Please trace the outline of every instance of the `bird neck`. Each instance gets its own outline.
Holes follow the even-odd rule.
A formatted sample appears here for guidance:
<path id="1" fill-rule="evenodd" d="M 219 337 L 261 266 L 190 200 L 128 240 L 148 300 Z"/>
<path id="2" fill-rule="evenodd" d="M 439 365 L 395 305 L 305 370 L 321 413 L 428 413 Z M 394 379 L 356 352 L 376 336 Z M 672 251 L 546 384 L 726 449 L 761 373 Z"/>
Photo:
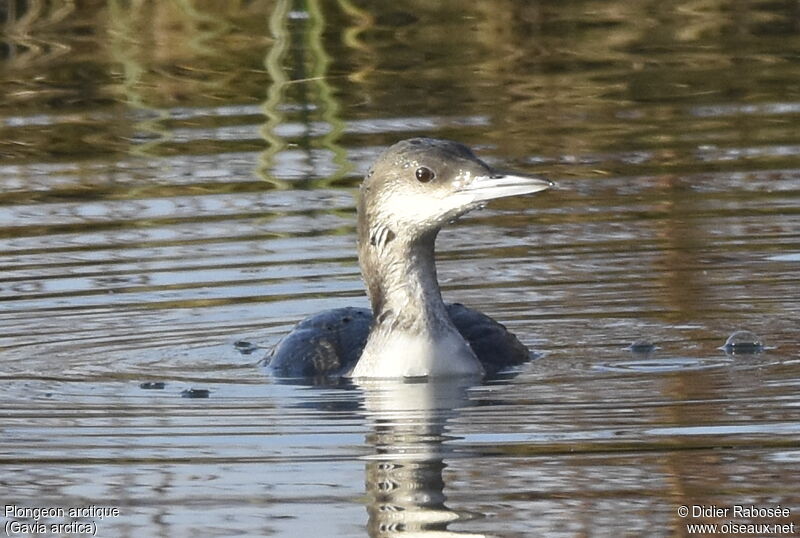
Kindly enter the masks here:
<path id="1" fill-rule="evenodd" d="M 373 310 L 374 321 L 360 359 L 350 374 L 353 378 L 376 377 L 397 377 L 481 375 L 483 368 L 470 346 L 455 327 L 442 300 L 436 274 L 434 247 L 438 228 L 414 235 L 411 230 L 394 230 L 383 223 L 367 218 L 368 214 L 362 211 L 359 215 L 359 260 Z"/>
<path id="2" fill-rule="evenodd" d="M 359 259 L 377 325 L 390 318 L 394 328 L 428 332 L 444 324 L 451 325 L 439 288 L 435 263 L 435 239 L 439 230 L 435 229 L 418 237 L 408 238 L 396 233 L 387 227 L 373 227 L 364 237 L 360 236 Z"/>

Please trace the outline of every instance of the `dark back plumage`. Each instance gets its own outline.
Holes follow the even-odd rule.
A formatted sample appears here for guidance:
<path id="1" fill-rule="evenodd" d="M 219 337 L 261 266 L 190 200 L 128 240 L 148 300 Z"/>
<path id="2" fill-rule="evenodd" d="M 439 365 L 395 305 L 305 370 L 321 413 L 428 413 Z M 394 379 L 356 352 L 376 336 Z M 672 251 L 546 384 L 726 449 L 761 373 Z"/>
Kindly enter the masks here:
<path id="1" fill-rule="evenodd" d="M 355 366 L 364 348 L 373 320 L 371 310 L 363 308 L 346 307 L 325 311 L 305 319 L 273 349 L 264 362 L 275 376 L 287 378 L 337 378 L 345 375 Z M 487 375 L 493 375 L 505 369 L 524 363 L 531 358 L 531 352 L 506 327 L 484 314 L 458 303 L 447 304 L 447 311 L 457 329 L 469 344 L 484 367 Z"/>

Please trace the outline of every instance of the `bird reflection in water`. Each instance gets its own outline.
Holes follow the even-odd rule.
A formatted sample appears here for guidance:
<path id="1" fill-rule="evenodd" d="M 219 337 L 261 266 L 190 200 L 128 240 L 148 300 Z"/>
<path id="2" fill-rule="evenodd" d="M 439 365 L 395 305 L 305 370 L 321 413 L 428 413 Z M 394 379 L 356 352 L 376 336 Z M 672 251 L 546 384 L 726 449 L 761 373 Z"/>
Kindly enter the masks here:
<path id="1" fill-rule="evenodd" d="M 367 528 L 370 537 L 413 536 L 483 536 L 487 535 L 447 530 L 451 523 L 475 518 L 480 515 L 453 510 L 445 505 L 444 458 L 453 453 L 449 442 L 456 438 L 447 434 L 447 422 L 459 415 L 459 410 L 469 405 L 467 390 L 475 379 L 458 378 L 433 382 L 406 380 L 370 380 L 358 384 L 363 391 L 365 412 L 374 427 L 366 442 L 375 449 L 373 455 L 367 457 L 366 474 L 367 509 L 369 517 Z"/>

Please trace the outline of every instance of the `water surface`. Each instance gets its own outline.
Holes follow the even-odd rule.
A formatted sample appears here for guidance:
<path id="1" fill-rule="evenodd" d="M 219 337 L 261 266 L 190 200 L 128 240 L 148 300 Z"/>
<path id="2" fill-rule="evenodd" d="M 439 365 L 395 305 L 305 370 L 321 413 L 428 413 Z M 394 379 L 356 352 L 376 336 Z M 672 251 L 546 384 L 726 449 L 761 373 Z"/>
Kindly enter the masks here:
<path id="1" fill-rule="evenodd" d="M 800 15 L 793 3 L 604 2 L 534 3 L 509 1 L 387 3 L 258 1 L 245 3 L 173 2 L 14 2 L 1 9 L 0 99 L 0 374 L 3 383 L 0 452 L 3 503 L 25 507 L 118 506 L 119 517 L 93 519 L 98 535 L 387 536 L 411 531 L 493 536 L 688 535 L 687 523 L 750 522 L 729 517 L 679 515 L 679 507 L 749 505 L 790 507 L 791 517 L 752 521 L 800 525 L 800 343 L 800 136 Z M 383 148 L 399 139 L 420 135 L 458 139 L 495 164 L 546 175 L 560 184 L 556 191 L 493 203 L 440 234 L 439 273 L 446 298 L 478 308 L 501 321 L 543 356 L 507 378 L 474 385 L 377 384 L 360 388 L 278 384 L 257 365 L 267 349 L 301 318 L 326 308 L 367 305 L 355 255 L 355 197 L 360 177 Z M 727 355 L 720 347 L 739 328 L 755 332 L 768 346 L 763 353 Z M 652 342 L 649 354 L 629 350 L 632 342 Z"/>

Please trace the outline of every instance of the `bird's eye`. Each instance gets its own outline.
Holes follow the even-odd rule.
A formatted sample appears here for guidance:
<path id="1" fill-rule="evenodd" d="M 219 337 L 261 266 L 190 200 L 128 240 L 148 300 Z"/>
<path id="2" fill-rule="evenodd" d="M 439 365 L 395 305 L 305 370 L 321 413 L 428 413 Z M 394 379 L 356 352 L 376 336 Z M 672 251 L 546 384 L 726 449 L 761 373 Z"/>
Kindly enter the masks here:
<path id="1" fill-rule="evenodd" d="M 418 168 L 415 173 L 417 180 L 423 183 L 429 182 L 435 178 L 435 174 L 430 168 L 422 166 Z"/>

